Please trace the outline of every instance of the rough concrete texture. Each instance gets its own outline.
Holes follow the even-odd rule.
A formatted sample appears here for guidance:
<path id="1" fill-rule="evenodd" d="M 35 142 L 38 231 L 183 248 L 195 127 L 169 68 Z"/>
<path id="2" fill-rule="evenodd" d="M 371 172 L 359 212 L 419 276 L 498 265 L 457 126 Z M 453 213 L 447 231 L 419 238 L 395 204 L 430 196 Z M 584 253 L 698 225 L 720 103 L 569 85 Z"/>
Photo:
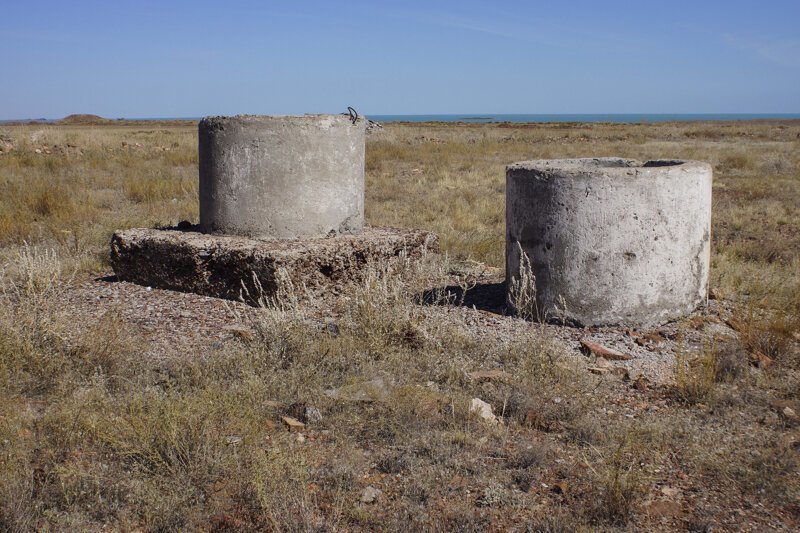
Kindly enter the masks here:
<path id="1" fill-rule="evenodd" d="M 354 124 L 347 115 L 306 115 L 301 116 L 259 116 L 207 117 L 199 122 L 199 172 L 200 224 L 204 232 L 278 239 L 322 237 L 331 234 L 355 233 L 364 225 L 364 175 L 365 119 L 360 119 Z"/>
<path id="2" fill-rule="evenodd" d="M 425 250 L 438 252 L 438 241 L 435 235 L 426 231 L 388 228 L 365 228 L 360 234 L 301 240 L 259 240 L 236 236 L 211 235 L 193 231 L 146 229 L 132 229 L 115 232 L 111 244 L 111 264 L 119 279 L 149 286 L 229 299 L 239 299 L 243 282 L 252 296 L 259 295 L 252 278 L 257 277 L 266 298 L 275 295 L 279 287 L 279 272 L 283 268 L 295 287 L 306 287 L 310 295 L 339 292 L 347 283 L 361 280 L 369 263 L 398 257 L 404 249 L 410 258 L 418 258 Z"/>
<path id="3" fill-rule="evenodd" d="M 607 325 L 616 324 L 649 325 L 666 322 L 689 313 L 707 301 L 709 271 L 712 168 L 705 162 L 659 160 L 645 162 L 614 158 L 543 160 L 521 162 L 507 166 L 506 279 L 519 278 L 520 249 L 528 255 L 535 280 L 539 310 L 551 318 L 562 318 L 579 325 Z"/>

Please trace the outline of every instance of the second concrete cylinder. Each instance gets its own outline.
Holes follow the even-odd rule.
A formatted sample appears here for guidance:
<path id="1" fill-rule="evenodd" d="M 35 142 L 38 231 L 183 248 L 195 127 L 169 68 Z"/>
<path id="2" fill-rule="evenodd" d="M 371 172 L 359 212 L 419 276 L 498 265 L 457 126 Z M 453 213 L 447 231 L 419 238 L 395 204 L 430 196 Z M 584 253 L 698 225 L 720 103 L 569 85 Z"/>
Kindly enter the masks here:
<path id="1" fill-rule="evenodd" d="M 535 277 L 536 297 L 540 312 L 552 318 L 560 318 L 582 325 L 633 324 L 657 324 L 686 315 L 706 301 L 709 277 L 712 170 L 709 164 L 696 161 L 659 160 L 643 162 L 618 158 L 526 161 L 507 167 L 507 203 L 506 252 L 507 280 L 521 277 L 522 252 L 530 259 L 531 274 Z"/>
<path id="2" fill-rule="evenodd" d="M 198 131 L 199 138 L 200 224 L 203 231 L 271 239 L 309 238 L 358 232 L 364 225 L 364 169 L 365 127 L 363 119 L 353 123 L 347 115 L 305 115 L 301 116 L 258 116 L 208 117 L 200 121 Z"/>

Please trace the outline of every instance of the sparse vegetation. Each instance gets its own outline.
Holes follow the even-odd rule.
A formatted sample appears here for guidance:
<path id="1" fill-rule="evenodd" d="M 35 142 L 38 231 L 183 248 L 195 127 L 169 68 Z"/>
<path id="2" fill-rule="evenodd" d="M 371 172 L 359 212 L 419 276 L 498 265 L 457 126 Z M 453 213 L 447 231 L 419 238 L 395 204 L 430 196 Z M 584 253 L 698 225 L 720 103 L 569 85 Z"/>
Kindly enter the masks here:
<path id="1" fill-rule="evenodd" d="M 375 265 L 368 279 L 333 302 L 323 315 L 294 301 L 302 287 L 284 286 L 280 301 L 263 301 L 261 311 L 236 318 L 249 327 L 237 340 L 217 346 L 214 338 L 186 353 L 143 357 L 150 338 L 119 308 L 88 324 L 60 303 L 70 288 L 88 277 L 107 273 L 107 244 L 114 228 L 197 221 L 196 141 L 193 127 L 164 124 L 100 124 L 5 126 L 0 137 L 0 282 L 0 530 L 224 530 L 401 529 L 466 530 L 526 528 L 537 531 L 703 528 L 793 529 L 800 520 L 800 491 L 796 408 L 800 399 L 800 124 L 789 122 L 704 124 L 598 125 L 390 125 L 367 141 L 367 217 L 372 224 L 422 227 L 438 232 L 449 259 Z M 462 314 L 439 312 L 462 303 L 437 292 L 436 306 L 422 305 L 423 289 L 446 285 L 457 277 L 469 289 L 462 267 L 503 268 L 504 165 L 515 160 L 594 155 L 707 159 L 715 164 L 712 291 L 730 312 L 733 335 L 703 346 L 685 345 L 676 363 L 674 384 L 642 387 L 577 370 L 567 347 L 548 337 L 543 324 L 521 322 L 514 338 L 499 339 L 474 330 Z M 489 402 L 502 423 L 488 423 L 469 411 L 471 397 Z M 287 432 L 282 415 L 306 421 L 305 433 Z M 470 377 L 474 370 L 503 370 L 490 380 Z M 366 487 L 381 489 L 373 504 L 361 500 Z M 520 298 L 531 300 L 530 286 L 520 286 Z"/>

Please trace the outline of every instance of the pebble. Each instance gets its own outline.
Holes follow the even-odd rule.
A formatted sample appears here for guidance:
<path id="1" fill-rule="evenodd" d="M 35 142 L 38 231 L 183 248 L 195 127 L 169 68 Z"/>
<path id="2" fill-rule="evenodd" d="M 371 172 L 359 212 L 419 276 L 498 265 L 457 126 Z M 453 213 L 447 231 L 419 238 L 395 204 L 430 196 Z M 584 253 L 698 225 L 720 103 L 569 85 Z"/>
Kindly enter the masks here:
<path id="1" fill-rule="evenodd" d="M 302 432 L 305 428 L 305 424 L 294 418 L 289 416 L 280 417 L 284 423 L 287 427 L 290 432 Z"/>
<path id="2" fill-rule="evenodd" d="M 307 406 L 304 411 L 304 415 L 306 423 L 317 423 L 322 421 L 323 417 L 320 410 L 316 407 L 312 406 Z"/>
<path id="3" fill-rule="evenodd" d="M 494 415 L 492 406 L 488 403 L 478 398 L 472 398 L 470 406 L 470 412 L 475 413 L 483 419 L 489 422 L 493 422 L 494 423 L 498 422 L 497 417 Z"/>
<path id="4" fill-rule="evenodd" d="M 367 486 L 364 490 L 361 495 L 360 500 L 362 503 L 369 504 L 375 503 L 378 500 L 382 493 L 379 489 L 371 486 Z"/>

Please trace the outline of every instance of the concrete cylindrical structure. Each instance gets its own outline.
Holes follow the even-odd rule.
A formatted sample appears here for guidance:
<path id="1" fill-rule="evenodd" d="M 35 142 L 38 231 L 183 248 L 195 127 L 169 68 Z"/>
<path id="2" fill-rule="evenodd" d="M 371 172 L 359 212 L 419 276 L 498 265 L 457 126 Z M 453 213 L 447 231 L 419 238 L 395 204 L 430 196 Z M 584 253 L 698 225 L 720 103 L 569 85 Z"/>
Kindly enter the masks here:
<path id="1" fill-rule="evenodd" d="M 710 251 L 712 168 L 705 162 L 661 160 L 644 162 L 615 158 L 542 160 L 515 163 L 507 167 L 506 218 L 506 279 L 519 278 L 521 251 L 529 257 L 537 291 L 536 302 L 540 313 L 584 326 L 617 324 L 654 325 L 688 314 L 707 301 Z"/>
<path id="2" fill-rule="evenodd" d="M 305 115 L 301 116 L 259 116 L 207 117 L 199 122 L 199 175 L 200 223 L 202 231 L 274 239 L 309 238 L 360 231 L 364 223 L 364 173 L 365 123 L 363 119 L 353 123 L 350 117 L 343 115 Z"/>

